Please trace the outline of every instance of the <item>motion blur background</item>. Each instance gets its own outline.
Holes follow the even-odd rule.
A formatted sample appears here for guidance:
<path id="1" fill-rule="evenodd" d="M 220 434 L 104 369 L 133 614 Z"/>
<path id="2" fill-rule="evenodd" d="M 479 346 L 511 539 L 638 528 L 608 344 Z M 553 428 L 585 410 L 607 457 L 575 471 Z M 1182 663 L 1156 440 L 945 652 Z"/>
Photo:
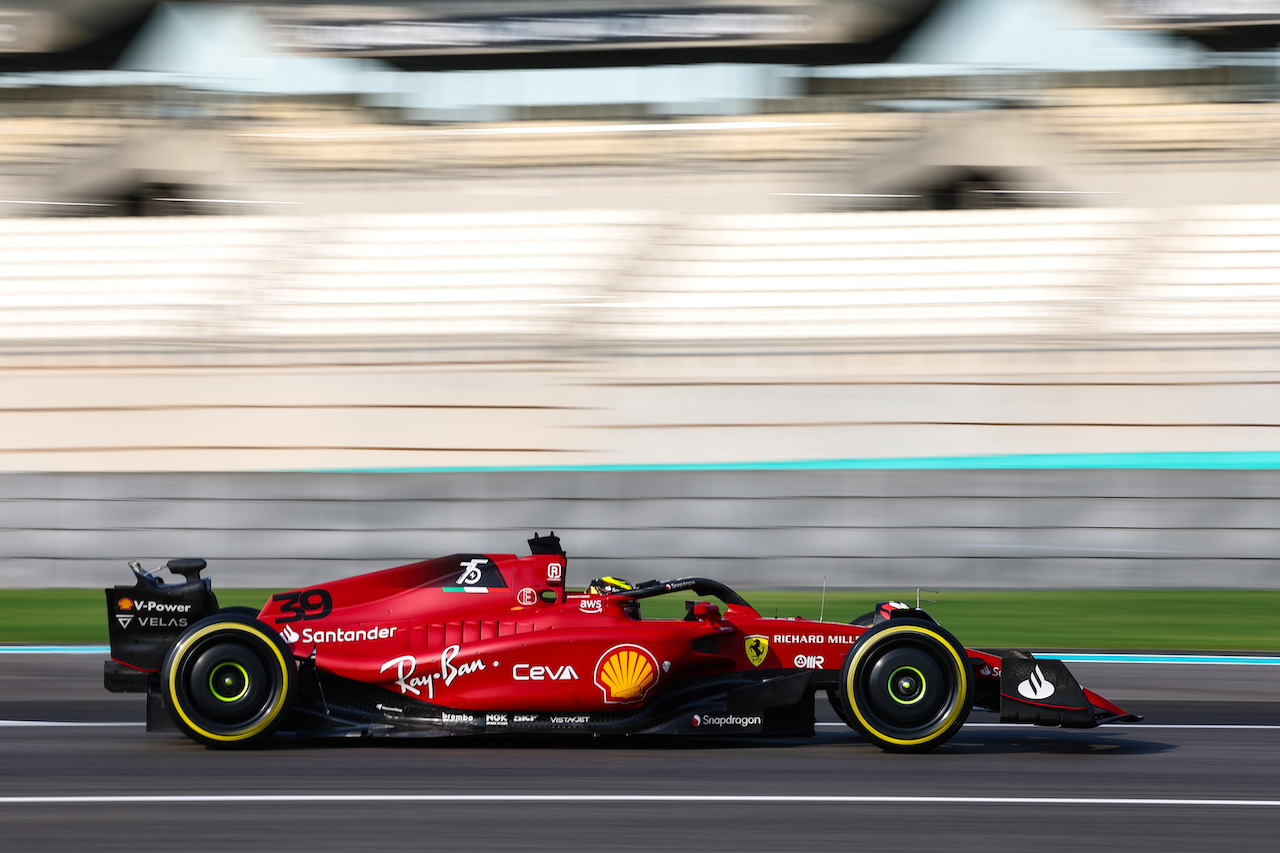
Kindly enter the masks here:
<path id="1" fill-rule="evenodd" d="M 101 586 L 131 558 L 206 557 L 219 586 L 293 586 L 455 551 L 524 552 L 527 536 L 555 527 L 572 557 L 570 577 L 711 575 L 745 587 L 1280 587 L 1280 105 L 1280 0 L 686 0 L 429 0 L 159 3 L 148 0 L 33 0 L 0 5 L 0 586 Z"/>

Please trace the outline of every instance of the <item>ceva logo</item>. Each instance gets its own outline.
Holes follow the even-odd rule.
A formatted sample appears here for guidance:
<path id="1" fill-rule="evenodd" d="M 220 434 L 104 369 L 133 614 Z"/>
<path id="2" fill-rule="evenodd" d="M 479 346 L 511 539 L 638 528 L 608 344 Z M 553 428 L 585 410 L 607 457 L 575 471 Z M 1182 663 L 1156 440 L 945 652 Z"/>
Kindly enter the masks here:
<path id="1" fill-rule="evenodd" d="M 1038 700 L 1047 698 L 1053 695 L 1055 691 L 1055 687 L 1043 674 L 1040 668 L 1037 664 L 1028 679 L 1021 682 L 1017 685 L 1018 693 L 1029 699 Z"/>

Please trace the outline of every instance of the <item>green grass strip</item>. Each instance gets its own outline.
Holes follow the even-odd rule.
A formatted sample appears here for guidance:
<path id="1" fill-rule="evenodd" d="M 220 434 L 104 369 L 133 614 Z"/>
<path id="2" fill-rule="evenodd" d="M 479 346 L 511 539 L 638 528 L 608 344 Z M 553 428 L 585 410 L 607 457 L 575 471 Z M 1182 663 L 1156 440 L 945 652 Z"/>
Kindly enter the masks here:
<path id="1" fill-rule="evenodd" d="M 1036 591 L 1032 592 L 958 591 L 929 596 L 938 600 L 923 606 L 944 626 L 970 647 L 1168 650 L 1280 650 L 1280 591 L 1214 590 L 1115 591 Z M 0 590 L 0 643 L 107 644 L 107 613 L 103 591 L 71 589 L 37 590 Z M 742 595 L 766 616 L 818 618 L 822 605 L 820 591 L 744 591 Z M 914 591 L 827 591 L 824 618 L 846 622 L 871 609 L 878 600 L 914 600 Z M 684 596 L 678 594 L 643 601 L 643 615 L 650 618 L 677 618 L 683 614 Z M 217 589 L 221 605 L 261 606 L 274 590 Z"/>

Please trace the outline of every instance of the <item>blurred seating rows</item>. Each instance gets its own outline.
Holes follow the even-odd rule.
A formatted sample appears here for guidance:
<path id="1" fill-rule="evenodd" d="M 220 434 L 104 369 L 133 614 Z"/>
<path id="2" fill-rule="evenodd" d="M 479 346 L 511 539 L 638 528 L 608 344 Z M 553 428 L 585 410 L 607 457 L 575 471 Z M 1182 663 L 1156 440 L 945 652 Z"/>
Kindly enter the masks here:
<path id="1" fill-rule="evenodd" d="M 1098 103 L 1056 107 L 1035 111 L 1046 128 L 1065 135 L 1083 150 L 1116 155 L 1129 154 L 1165 155 L 1195 159 L 1208 155 L 1218 158 L 1266 155 L 1269 159 L 1280 142 L 1280 103 L 1192 103 L 1118 104 Z"/>
<path id="2" fill-rule="evenodd" d="M 876 109 L 871 105 L 847 105 L 842 99 L 812 99 L 776 104 L 781 112 L 679 122 L 644 136 L 645 144 L 637 144 L 633 125 L 647 121 L 644 116 L 600 121 L 526 121 L 486 124 L 422 126 L 380 123 L 362 109 L 278 109 L 247 121 L 222 121 L 219 131 L 238 155 L 264 169 L 306 172 L 336 170 L 416 173 L 464 168 L 651 166 L 680 161 L 705 161 L 725 164 L 797 162 L 849 156 L 866 146 L 919 136 L 947 114 Z M 1172 160 L 1269 156 L 1280 142 L 1280 102 L 1213 102 L 1172 100 L 1176 93 L 1165 91 L 1148 99 L 1145 90 L 1082 89 L 1057 91 L 1027 112 L 1043 130 L 1060 135 L 1083 154 Z M 122 127 L 146 127 L 147 121 L 86 117 L 5 117 L 0 120 L 0 159 L 12 165 L 54 166 L 118 141 Z"/>
<path id="3" fill-rule="evenodd" d="M 869 339 L 1270 333 L 1280 325 L 1280 205 L 1171 209 L 1036 209 L 940 212 L 831 213 L 688 217 L 624 211 L 284 218 L 31 219 L 6 221 L 0 229 L 0 339 L 8 344 L 105 340 L 183 340 L 212 343 L 301 338 L 393 338 L 416 345 L 511 338 L 632 342 L 837 341 Z"/>

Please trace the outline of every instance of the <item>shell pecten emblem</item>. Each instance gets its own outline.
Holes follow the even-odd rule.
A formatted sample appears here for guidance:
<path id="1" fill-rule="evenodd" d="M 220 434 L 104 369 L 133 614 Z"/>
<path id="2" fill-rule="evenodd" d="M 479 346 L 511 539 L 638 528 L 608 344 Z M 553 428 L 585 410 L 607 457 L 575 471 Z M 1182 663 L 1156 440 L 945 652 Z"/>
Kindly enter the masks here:
<path id="1" fill-rule="evenodd" d="M 656 659 L 649 651 L 637 645 L 624 644 L 615 646 L 604 653 L 595 667 L 595 683 L 603 690 L 605 703 L 629 703 L 641 701 L 658 679 L 658 667 Z"/>

